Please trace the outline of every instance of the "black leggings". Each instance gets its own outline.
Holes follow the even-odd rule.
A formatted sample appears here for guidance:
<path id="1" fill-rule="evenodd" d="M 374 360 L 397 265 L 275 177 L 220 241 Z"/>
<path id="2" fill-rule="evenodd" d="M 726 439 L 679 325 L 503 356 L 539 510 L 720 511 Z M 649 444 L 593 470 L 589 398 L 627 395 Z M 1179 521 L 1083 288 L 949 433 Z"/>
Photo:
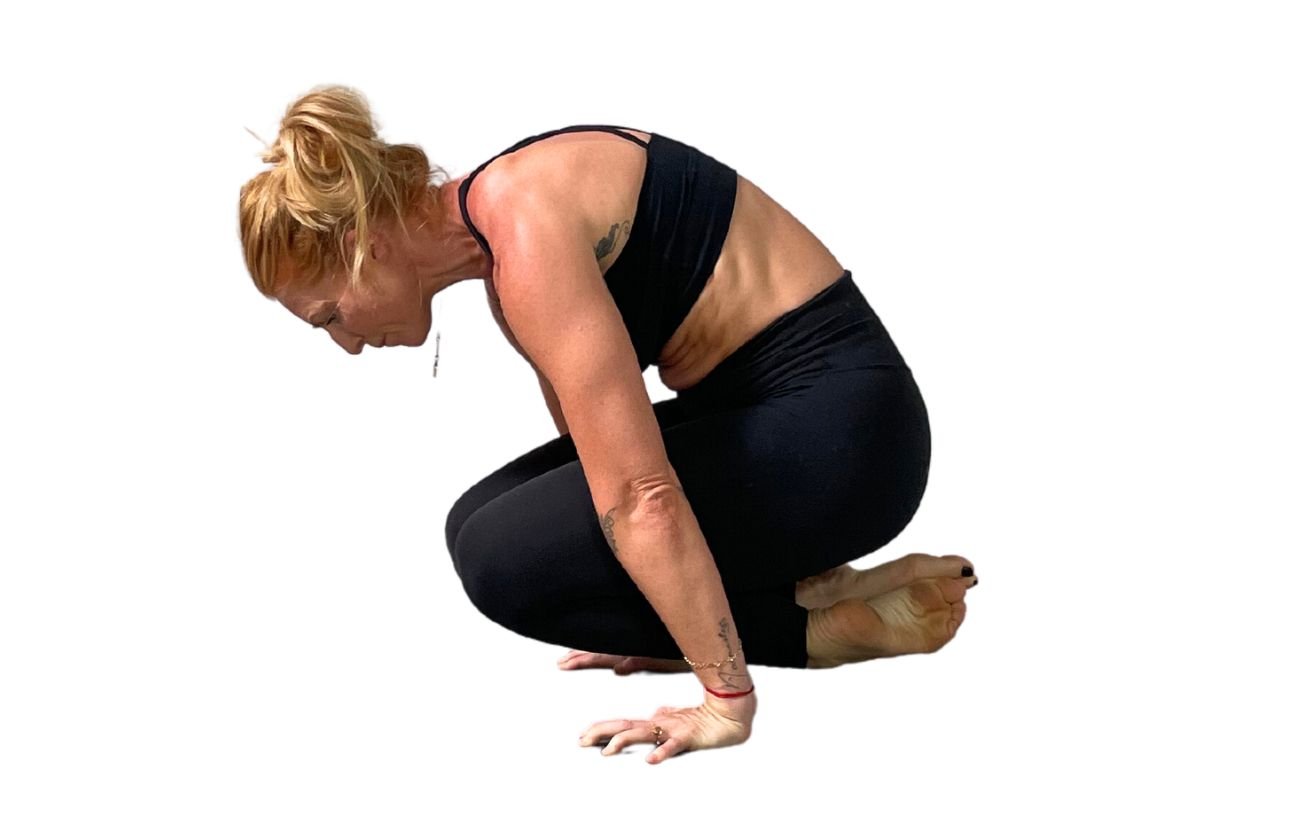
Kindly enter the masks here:
<path id="1" fill-rule="evenodd" d="M 930 431 L 926 408 L 910 369 L 846 269 L 837 282 L 768 325 L 693 387 L 653 406 L 669 457 L 716 562 L 749 664 L 806 668 L 806 610 L 794 602 L 795 582 L 875 551 L 896 537 L 916 513 L 926 486 L 930 460 Z M 472 603 L 492 620 L 517 633 L 552 644 L 596 652 L 678 659 L 683 654 L 654 610 L 608 547 L 570 436 L 565 434 L 523 455 L 476 483 L 453 505 L 446 522 L 446 535 L 453 563 Z"/>

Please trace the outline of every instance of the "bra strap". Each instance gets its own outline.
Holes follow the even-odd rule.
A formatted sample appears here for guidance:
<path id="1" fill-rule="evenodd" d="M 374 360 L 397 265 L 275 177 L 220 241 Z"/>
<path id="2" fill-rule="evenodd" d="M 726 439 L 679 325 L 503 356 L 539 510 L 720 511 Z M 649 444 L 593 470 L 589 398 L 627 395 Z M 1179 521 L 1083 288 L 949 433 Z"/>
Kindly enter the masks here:
<path id="1" fill-rule="evenodd" d="M 501 156 L 514 152 L 547 137 L 564 133 L 593 130 L 613 133 L 634 142 L 644 148 L 648 148 L 649 142 L 621 130 L 616 126 L 598 124 L 580 125 L 568 126 L 540 133 L 526 138 L 497 154 L 481 164 L 465 179 L 458 192 L 459 203 L 463 220 L 472 235 L 490 259 L 493 255 L 484 237 L 473 224 L 467 209 L 467 197 L 470 185 L 480 172 L 490 163 Z"/>

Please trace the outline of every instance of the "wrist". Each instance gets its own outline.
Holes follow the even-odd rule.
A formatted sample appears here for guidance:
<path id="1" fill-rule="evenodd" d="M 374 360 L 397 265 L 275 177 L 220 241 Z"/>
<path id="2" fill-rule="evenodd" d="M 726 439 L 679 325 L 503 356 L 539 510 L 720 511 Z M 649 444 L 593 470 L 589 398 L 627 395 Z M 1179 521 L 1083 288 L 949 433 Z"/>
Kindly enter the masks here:
<path id="1" fill-rule="evenodd" d="M 705 689 L 723 693 L 738 693 L 750 689 L 753 685 L 753 680 L 746 666 L 739 662 L 735 669 L 730 666 L 720 669 L 697 670 L 695 675 Z"/>
<path id="2" fill-rule="evenodd" d="M 726 700 L 732 700 L 750 695 L 754 693 L 755 687 L 751 679 L 748 686 L 742 689 L 736 688 L 717 688 L 711 687 L 706 684 L 704 688 L 706 692 L 714 697 Z"/>
<path id="3" fill-rule="evenodd" d="M 733 720 L 749 722 L 753 717 L 757 707 L 756 689 L 751 685 L 746 687 L 747 693 L 736 697 L 720 697 L 712 693 L 707 686 L 703 694 L 704 700 L 703 707 Z"/>
<path id="4" fill-rule="evenodd" d="M 723 699 L 733 699 L 753 688 L 753 681 L 749 673 L 747 663 L 743 655 L 742 648 L 738 645 L 726 658 L 706 664 L 693 662 L 687 655 L 682 657 L 694 671 L 697 678 L 705 688 L 707 696 Z"/>

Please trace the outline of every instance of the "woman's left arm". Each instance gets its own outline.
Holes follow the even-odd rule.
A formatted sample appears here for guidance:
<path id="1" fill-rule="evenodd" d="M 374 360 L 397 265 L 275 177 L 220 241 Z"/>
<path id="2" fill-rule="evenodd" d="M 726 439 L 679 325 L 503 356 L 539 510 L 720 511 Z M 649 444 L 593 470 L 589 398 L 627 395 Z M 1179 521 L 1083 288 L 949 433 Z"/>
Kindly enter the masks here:
<path id="1" fill-rule="evenodd" d="M 673 471 L 661 485 L 640 487 L 627 503 L 605 510 L 600 516 L 602 530 L 612 551 L 650 603 L 686 656 L 698 664 L 723 664 L 695 670 L 704 687 L 727 693 L 743 692 L 752 686 L 736 629 L 717 566 L 680 483 Z"/>
<path id="2" fill-rule="evenodd" d="M 618 753 L 625 745 L 655 738 L 654 726 L 659 725 L 662 744 L 646 758 L 652 764 L 683 751 L 726 746 L 743 742 L 750 736 L 757 704 L 755 691 L 735 697 L 719 697 L 706 690 L 735 694 L 754 689 L 718 569 L 674 472 L 670 482 L 647 489 L 621 507 L 611 508 L 601 515 L 601 527 L 612 550 L 686 655 L 697 664 L 721 664 L 695 670 L 706 689 L 702 706 L 689 708 L 661 708 L 652 719 L 605 721 L 593 724 L 581 738 L 582 746 L 609 740 L 604 753 Z"/>
<path id="3" fill-rule="evenodd" d="M 582 230 L 564 209 L 527 187 L 513 196 L 509 182 L 500 182 L 486 190 L 493 204 L 479 229 L 489 230 L 496 262 L 493 275 L 502 315 L 525 354 L 554 389 L 591 493 L 593 506 L 610 548 L 662 620 L 681 650 L 694 662 L 715 665 L 697 672 L 703 682 L 723 695 L 752 689 L 740 642 L 717 567 L 669 459 L 631 338 Z M 610 737 L 610 747 L 629 742 L 662 743 L 646 759 L 653 763 L 681 751 L 740 743 L 749 736 L 756 705 L 754 692 L 730 699 L 702 691 L 703 705 L 687 709 L 660 708 L 652 719 L 608 721 L 593 725 L 583 736 L 594 743 Z M 497 197 L 517 199 L 515 207 L 504 207 Z"/>

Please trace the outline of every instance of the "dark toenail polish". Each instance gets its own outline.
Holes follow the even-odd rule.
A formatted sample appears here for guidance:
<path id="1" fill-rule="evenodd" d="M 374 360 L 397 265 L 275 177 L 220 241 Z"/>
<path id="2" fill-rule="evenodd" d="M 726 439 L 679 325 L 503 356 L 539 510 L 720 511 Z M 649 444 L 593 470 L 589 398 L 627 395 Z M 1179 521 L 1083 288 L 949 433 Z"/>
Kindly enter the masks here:
<path id="1" fill-rule="evenodd" d="M 978 584 L 978 579 L 976 578 L 972 583 L 971 585 L 972 587 Z"/>
<path id="2" fill-rule="evenodd" d="M 963 566 L 961 573 L 961 577 L 970 577 L 974 575 L 973 567 L 969 566 Z"/>

